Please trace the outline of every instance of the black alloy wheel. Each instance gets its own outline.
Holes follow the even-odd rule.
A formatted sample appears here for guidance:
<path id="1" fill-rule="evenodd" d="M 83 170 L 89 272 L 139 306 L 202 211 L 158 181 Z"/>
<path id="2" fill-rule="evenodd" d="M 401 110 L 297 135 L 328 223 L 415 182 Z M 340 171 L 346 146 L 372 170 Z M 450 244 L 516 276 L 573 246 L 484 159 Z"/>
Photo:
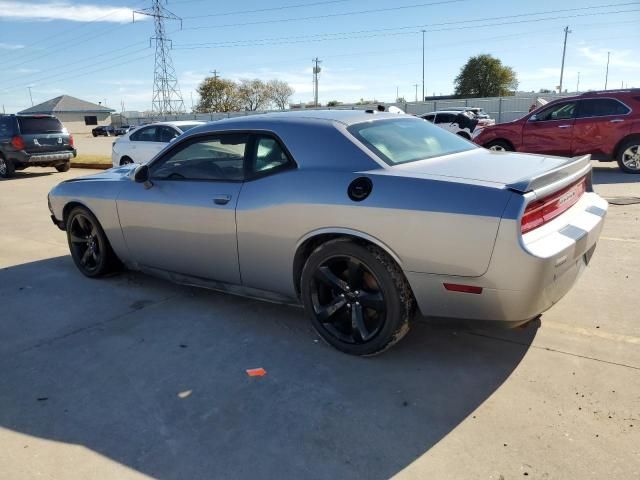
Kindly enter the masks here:
<path id="1" fill-rule="evenodd" d="M 69 214 L 66 227 L 69 247 L 74 263 L 83 274 L 89 277 L 99 277 L 111 271 L 116 263 L 116 258 L 100 225 L 95 217 L 87 210 L 81 207 L 77 207 Z"/>
<path id="2" fill-rule="evenodd" d="M 302 272 L 301 289 L 303 303 L 315 329 L 326 342 L 344 352 L 357 355 L 370 355 L 382 352 L 402 338 L 408 330 L 409 320 L 414 310 L 414 300 L 405 277 L 395 262 L 383 251 L 376 246 L 359 244 L 347 239 L 336 239 L 325 243 L 316 248 L 308 259 Z"/>

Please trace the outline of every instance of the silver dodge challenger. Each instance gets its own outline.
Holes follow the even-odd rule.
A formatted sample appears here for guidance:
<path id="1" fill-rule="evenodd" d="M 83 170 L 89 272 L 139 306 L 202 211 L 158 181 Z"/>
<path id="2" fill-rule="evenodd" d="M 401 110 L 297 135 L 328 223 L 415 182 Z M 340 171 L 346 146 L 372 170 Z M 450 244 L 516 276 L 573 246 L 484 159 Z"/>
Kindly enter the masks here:
<path id="1" fill-rule="evenodd" d="M 278 302 L 302 304 L 318 334 L 338 350 L 359 356 L 383 352 L 406 334 L 415 315 L 503 322 L 515 326 L 537 317 L 567 293 L 592 257 L 609 204 L 592 191 L 590 157 L 570 158 L 488 151 L 416 117 L 372 111 L 337 111 L 333 110 L 259 115 L 210 123 L 187 132 L 145 165 L 130 165 L 60 183 L 48 195 L 53 222 L 67 234 L 71 255 L 78 269 L 87 277 L 98 277 L 123 266 L 179 282 Z"/>

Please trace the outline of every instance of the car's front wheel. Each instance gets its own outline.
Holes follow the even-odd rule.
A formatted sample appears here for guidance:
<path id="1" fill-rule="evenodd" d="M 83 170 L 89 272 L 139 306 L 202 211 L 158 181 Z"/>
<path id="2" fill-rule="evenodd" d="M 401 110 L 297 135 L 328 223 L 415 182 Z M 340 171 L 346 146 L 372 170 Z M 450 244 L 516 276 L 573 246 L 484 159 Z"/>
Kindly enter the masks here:
<path id="1" fill-rule="evenodd" d="M 322 338 L 338 350 L 355 355 L 371 355 L 382 352 L 397 342 L 408 332 L 410 320 L 415 310 L 415 301 L 408 283 L 399 267 L 384 251 L 374 245 L 363 245 L 347 239 L 337 239 L 325 243 L 316 248 L 309 257 L 303 269 L 301 280 L 301 293 L 304 306 L 314 327 Z"/>
<path id="2" fill-rule="evenodd" d="M 118 266 L 118 261 L 101 226 L 95 216 L 84 207 L 76 207 L 68 215 L 66 225 L 68 243 L 73 260 L 79 270 L 88 277 L 100 277 L 114 270 Z"/>
<path id="3" fill-rule="evenodd" d="M 121 158 L 120 163 L 121 166 L 134 163 L 133 162 L 133 161 L 130 157 L 126 156 L 125 156 Z"/>

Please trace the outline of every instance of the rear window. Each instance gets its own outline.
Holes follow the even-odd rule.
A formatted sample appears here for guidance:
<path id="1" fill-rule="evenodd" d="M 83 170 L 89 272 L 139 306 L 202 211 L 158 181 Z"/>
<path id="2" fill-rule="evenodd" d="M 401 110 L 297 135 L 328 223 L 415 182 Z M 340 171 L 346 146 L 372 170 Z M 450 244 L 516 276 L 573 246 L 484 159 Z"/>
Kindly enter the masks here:
<path id="1" fill-rule="evenodd" d="M 348 128 L 349 132 L 359 140 L 375 154 L 389 165 L 393 165 L 411 162 L 478 148 L 459 136 L 446 131 L 428 122 L 421 120 L 407 118 L 384 120 L 355 124 Z"/>
<path id="2" fill-rule="evenodd" d="M 23 117 L 17 119 L 20 127 L 20 132 L 24 135 L 46 133 L 60 133 L 64 132 L 64 128 L 58 119 L 50 117 Z"/>

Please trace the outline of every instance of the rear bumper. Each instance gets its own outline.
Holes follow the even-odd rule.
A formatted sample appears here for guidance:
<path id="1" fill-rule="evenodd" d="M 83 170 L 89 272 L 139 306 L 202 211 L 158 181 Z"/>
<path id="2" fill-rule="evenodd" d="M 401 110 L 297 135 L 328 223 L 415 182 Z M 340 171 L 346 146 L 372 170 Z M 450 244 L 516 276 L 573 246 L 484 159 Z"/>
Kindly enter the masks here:
<path id="1" fill-rule="evenodd" d="M 421 311 L 424 315 L 465 319 L 519 323 L 535 318 L 555 304 L 570 290 L 589 263 L 602 229 L 608 206 L 607 202 L 594 193 L 587 193 L 567 214 L 524 236 L 518 235 L 519 226 L 517 221 L 502 220 L 489 269 L 482 277 L 461 277 L 405 272 Z M 478 294 L 447 291 L 444 287 L 444 283 L 462 284 L 482 287 L 482 293 Z"/>
<path id="2" fill-rule="evenodd" d="M 66 162 L 76 157 L 77 152 L 74 148 L 73 150 L 54 152 L 46 152 L 35 154 L 30 154 L 26 152 L 20 152 L 12 156 L 12 158 L 15 162 L 29 166 L 45 166 L 54 165 Z"/>

